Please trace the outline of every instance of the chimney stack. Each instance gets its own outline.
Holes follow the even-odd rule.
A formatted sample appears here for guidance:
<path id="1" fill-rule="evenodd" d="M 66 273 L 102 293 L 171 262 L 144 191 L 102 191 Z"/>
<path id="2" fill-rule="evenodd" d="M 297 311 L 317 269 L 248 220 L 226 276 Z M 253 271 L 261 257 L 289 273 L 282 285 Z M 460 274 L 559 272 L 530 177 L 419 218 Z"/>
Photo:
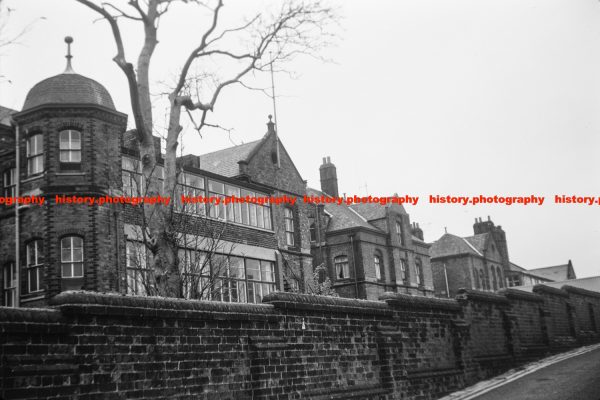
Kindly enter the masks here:
<path id="1" fill-rule="evenodd" d="M 321 186 L 321 191 L 330 196 L 335 197 L 339 197 L 338 188 L 337 173 L 335 165 L 331 161 L 329 156 L 323 158 L 323 164 L 319 167 Z"/>

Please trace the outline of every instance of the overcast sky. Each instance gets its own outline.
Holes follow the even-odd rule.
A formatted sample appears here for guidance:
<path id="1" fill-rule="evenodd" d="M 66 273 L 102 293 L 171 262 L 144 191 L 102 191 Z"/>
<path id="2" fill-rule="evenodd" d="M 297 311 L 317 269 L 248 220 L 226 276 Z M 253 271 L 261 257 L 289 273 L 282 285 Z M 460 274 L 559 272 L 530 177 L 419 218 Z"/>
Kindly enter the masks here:
<path id="1" fill-rule="evenodd" d="M 318 168 L 324 155 L 337 165 L 340 193 L 384 195 L 395 193 L 421 196 L 418 206 L 407 207 L 411 220 L 421 223 L 427 241 L 437 240 L 445 231 L 462 236 L 471 236 L 474 217 L 490 217 L 507 232 L 510 260 L 528 269 L 565 263 L 571 258 L 578 277 L 600 275 L 600 206 L 553 205 L 553 194 L 600 196 L 600 136 L 600 3 L 596 0 L 446 0 L 382 1 L 346 0 L 338 3 L 343 18 L 339 44 L 321 53 L 336 62 L 326 63 L 307 58 L 294 62 L 295 80 L 281 73 L 276 78 L 279 135 L 302 175 L 312 187 L 319 188 Z M 93 22 L 97 16 L 74 1 L 8 0 L 12 11 L 8 28 L 14 33 L 34 21 L 19 45 L 1 51 L 0 74 L 10 80 L 0 82 L 0 104 L 20 110 L 28 90 L 38 81 L 64 71 L 64 35 L 75 37 L 73 69 L 106 85 L 120 111 L 129 113 L 126 80 L 112 60 L 114 48 L 106 22 Z M 201 154 L 262 137 L 272 108 L 270 99 L 257 92 L 231 88 L 219 101 L 214 121 L 235 129 L 230 136 L 219 130 L 207 131 L 202 139 L 186 124 L 183 152 Z M 166 81 L 177 71 L 183 57 L 194 45 L 206 22 L 188 6 L 179 6 L 162 23 L 152 73 L 153 81 Z M 546 195 L 544 206 L 488 206 L 428 205 L 427 195 Z M 234 21 L 269 1 L 226 1 L 226 21 Z M 131 55 L 135 54 L 140 29 L 124 27 Z M 155 110 L 158 121 L 164 117 L 164 111 Z"/>

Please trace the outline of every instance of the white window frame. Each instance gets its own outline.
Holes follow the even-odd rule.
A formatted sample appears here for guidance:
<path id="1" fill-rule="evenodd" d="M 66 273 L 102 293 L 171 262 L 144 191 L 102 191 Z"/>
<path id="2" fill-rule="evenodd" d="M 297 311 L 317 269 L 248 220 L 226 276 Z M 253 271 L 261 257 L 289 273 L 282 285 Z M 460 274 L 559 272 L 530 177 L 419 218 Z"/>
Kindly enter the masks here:
<path id="1" fill-rule="evenodd" d="M 147 282 L 149 272 L 148 261 L 148 255 L 146 247 L 143 242 L 128 240 L 126 242 L 126 272 L 127 286 L 126 291 L 128 295 L 147 295 L 147 286 L 148 282 L 144 283 L 144 278 Z M 136 259 L 140 261 L 140 265 L 131 265 L 131 251 L 135 251 L 137 255 Z"/>
<path id="2" fill-rule="evenodd" d="M 373 257 L 374 262 L 376 279 L 381 282 L 383 276 L 382 273 L 383 261 L 381 255 L 377 254 L 376 253 Z"/>
<path id="3" fill-rule="evenodd" d="M 286 244 L 289 246 L 294 246 L 295 242 L 294 233 L 295 235 L 294 226 L 294 217 L 292 208 L 284 207 L 284 220 L 285 232 Z"/>
<path id="4" fill-rule="evenodd" d="M 3 195 L 6 197 L 16 197 L 16 168 L 13 167 L 3 172 Z"/>
<path id="5" fill-rule="evenodd" d="M 42 283 L 43 273 L 43 262 L 40 262 L 40 249 L 42 241 L 39 238 L 30 242 L 26 246 L 26 256 L 27 278 L 27 283 L 28 293 L 32 293 L 36 292 L 43 291 Z M 33 272 L 36 275 L 37 287 L 32 287 L 32 282 L 31 277 Z M 31 251 L 33 251 L 33 260 L 34 262 L 30 264 L 31 255 Z M 33 250 L 31 249 L 33 244 Z"/>
<path id="6" fill-rule="evenodd" d="M 3 276 L 4 306 L 9 307 L 16 307 L 16 302 L 17 274 L 16 265 L 13 261 L 9 263 L 4 265 L 3 268 Z"/>
<path id="7" fill-rule="evenodd" d="M 27 173 L 28 177 L 29 176 L 40 174 L 44 172 L 44 139 L 42 134 L 36 133 L 28 138 L 26 142 Z M 32 146 L 34 147 L 32 150 Z"/>
<path id="8" fill-rule="evenodd" d="M 62 163 L 69 163 L 78 164 L 82 162 L 82 135 L 81 131 L 70 129 L 59 131 L 59 161 Z M 63 135 L 67 134 L 66 135 L 66 147 L 63 147 Z M 74 139 L 77 134 L 79 136 L 77 141 L 78 145 Z M 67 155 L 66 159 L 63 159 L 63 154 Z M 76 154 L 78 154 L 78 159 L 74 159 Z"/>
<path id="9" fill-rule="evenodd" d="M 337 280 L 342 280 L 350 278 L 349 271 L 349 260 L 347 255 L 339 255 L 334 258 L 334 266 Z"/>
<path id="10" fill-rule="evenodd" d="M 85 276 L 85 266 L 84 262 L 85 258 L 84 251 L 85 244 L 84 239 L 80 236 L 73 235 L 71 236 L 66 236 L 62 237 L 60 241 L 61 267 L 61 276 L 63 279 L 82 278 Z M 81 260 L 75 260 L 74 257 L 74 239 L 79 239 L 81 242 Z M 63 241 L 69 238 L 70 246 L 70 260 L 63 259 Z M 75 275 L 75 264 L 81 264 L 81 275 Z M 70 276 L 65 276 L 64 271 L 64 265 L 70 265 Z"/>

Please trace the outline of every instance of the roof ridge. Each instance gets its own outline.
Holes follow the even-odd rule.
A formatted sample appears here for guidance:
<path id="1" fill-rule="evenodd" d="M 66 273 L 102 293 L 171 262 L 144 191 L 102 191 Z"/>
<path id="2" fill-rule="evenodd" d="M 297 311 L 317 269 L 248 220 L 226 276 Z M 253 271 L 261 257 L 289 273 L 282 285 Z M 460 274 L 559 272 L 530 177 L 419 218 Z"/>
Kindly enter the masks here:
<path id="1" fill-rule="evenodd" d="M 480 256 L 484 256 L 467 240 L 463 236 L 461 239 L 473 250 Z"/>

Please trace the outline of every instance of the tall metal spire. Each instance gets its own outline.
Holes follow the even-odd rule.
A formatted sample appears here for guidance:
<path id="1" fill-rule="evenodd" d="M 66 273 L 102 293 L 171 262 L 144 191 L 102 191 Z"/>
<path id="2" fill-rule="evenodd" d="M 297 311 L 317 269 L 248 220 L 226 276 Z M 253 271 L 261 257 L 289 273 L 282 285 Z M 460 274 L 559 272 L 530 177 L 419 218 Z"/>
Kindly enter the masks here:
<path id="1" fill-rule="evenodd" d="M 272 88 L 272 94 L 273 110 L 275 134 L 276 147 L 277 167 L 279 168 L 281 167 L 280 158 L 280 145 L 278 135 L 277 116 L 276 107 L 275 86 L 274 81 L 273 64 L 273 60 L 271 60 L 270 67 L 271 78 Z"/>
<path id="2" fill-rule="evenodd" d="M 62 73 L 67 74 L 71 74 L 75 73 L 73 69 L 71 64 L 71 60 L 73 56 L 71 54 L 71 43 L 73 43 L 73 38 L 69 36 L 65 36 L 64 40 L 67 45 L 67 55 L 65 56 L 67 60 L 66 70 Z"/>

